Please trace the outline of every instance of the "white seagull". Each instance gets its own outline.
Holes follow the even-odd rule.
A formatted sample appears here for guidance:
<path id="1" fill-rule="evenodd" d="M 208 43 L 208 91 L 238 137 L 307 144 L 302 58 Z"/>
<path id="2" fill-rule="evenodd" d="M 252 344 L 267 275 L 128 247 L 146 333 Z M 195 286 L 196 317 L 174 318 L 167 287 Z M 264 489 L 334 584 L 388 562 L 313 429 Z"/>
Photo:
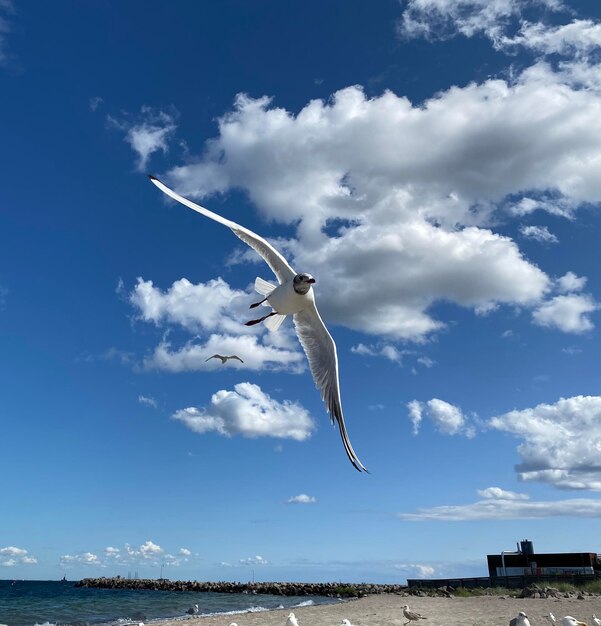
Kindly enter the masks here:
<path id="1" fill-rule="evenodd" d="M 353 626 L 349 620 L 345 618 L 346 619 L 343 619 L 340 626 Z"/>
<path id="2" fill-rule="evenodd" d="M 587 626 L 587 624 L 578 620 L 571 616 L 566 616 L 561 619 L 561 625 L 564 626 Z"/>
<path id="3" fill-rule="evenodd" d="M 402 608 L 404 617 L 408 620 L 405 624 L 408 624 L 412 621 L 417 621 L 421 619 L 427 619 L 427 618 L 414 611 L 410 610 L 408 605 L 404 605 Z"/>
<path id="4" fill-rule="evenodd" d="M 200 605 L 196 604 L 194 606 L 189 608 L 186 612 L 187 614 L 194 615 L 198 614 L 199 610 L 199 606 Z"/>
<path id="5" fill-rule="evenodd" d="M 592 622 L 597 626 L 601 626 L 601 619 L 597 618 L 595 613 L 592 616 Z"/>
<path id="6" fill-rule="evenodd" d="M 530 626 L 530 623 L 526 614 L 522 611 L 520 611 L 516 617 L 510 620 L 510 626 Z"/>
<path id="7" fill-rule="evenodd" d="M 294 613 L 292 612 L 291 612 L 288 617 L 286 622 L 286 626 L 299 626 L 299 623 Z"/>
<path id="8" fill-rule="evenodd" d="M 348 457 L 355 468 L 359 471 L 367 471 L 358 458 L 351 444 L 347 433 L 342 410 L 340 395 L 336 346 L 317 310 L 311 285 L 316 281 L 310 274 L 304 273 L 297 274 L 279 252 L 263 238 L 248 229 L 213 212 L 179 195 L 165 185 L 154 176 L 149 175 L 150 180 L 167 195 L 195 211 L 228 227 L 243 241 L 256 251 L 266 262 L 275 274 L 280 284 L 276 286 L 258 277 L 255 282 L 255 291 L 266 297 L 250 307 L 253 308 L 261 304 L 272 307 L 272 312 L 245 325 L 253 325 L 265 320 L 266 326 L 271 330 L 277 330 L 287 315 L 293 315 L 296 331 L 307 357 L 316 387 L 321 390 L 321 395 L 332 420 L 338 423 L 343 443 Z"/>
<path id="9" fill-rule="evenodd" d="M 216 354 L 215 354 L 204 361 L 207 362 L 214 358 L 220 359 L 223 366 L 228 360 L 236 359 L 242 363 L 244 363 L 244 362 L 239 356 L 235 355 L 227 356 Z"/>

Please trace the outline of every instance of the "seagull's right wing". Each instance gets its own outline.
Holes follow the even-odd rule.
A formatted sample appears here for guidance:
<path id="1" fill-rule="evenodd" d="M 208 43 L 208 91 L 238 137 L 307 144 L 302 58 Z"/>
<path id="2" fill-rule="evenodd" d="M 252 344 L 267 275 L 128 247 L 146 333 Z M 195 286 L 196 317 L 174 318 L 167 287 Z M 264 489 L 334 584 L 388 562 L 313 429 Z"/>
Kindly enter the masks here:
<path id="1" fill-rule="evenodd" d="M 220 355 L 216 354 L 213 355 L 207 359 L 206 360 L 205 362 L 214 358 L 220 358 Z"/>
<path id="2" fill-rule="evenodd" d="M 335 344 L 313 303 L 310 307 L 293 315 L 294 322 L 299 339 L 307 357 L 316 387 L 320 389 L 322 398 L 330 415 L 332 422 L 337 421 L 348 458 L 358 471 L 367 471 L 358 458 L 350 442 L 346 429 L 341 405 L 338 372 L 338 362 Z"/>
<path id="3" fill-rule="evenodd" d="M 166 194 L 182 204 L 205 216 L 230 228 L 234 233 L 238 237 L 257 252 L 265 261 L 269 266 L 277 277 L 281 284 L 294 277 L 296 273 L 290 266 L 286 260 L 275 248 L 264 239 L 250 230 L 211 211 L 181 196 L 165 185 L 154 176 L 149 175 L 149 179 L 160 189 Z"/>

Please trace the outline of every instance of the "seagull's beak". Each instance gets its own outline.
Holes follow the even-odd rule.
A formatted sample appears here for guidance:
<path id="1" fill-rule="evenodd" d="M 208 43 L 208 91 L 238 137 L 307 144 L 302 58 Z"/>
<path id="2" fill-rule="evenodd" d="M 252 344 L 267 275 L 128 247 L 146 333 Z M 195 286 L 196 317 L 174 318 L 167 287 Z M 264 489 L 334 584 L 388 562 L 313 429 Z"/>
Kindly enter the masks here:
<path id="1" fill-rule="evenodd" d="M 306 281 L 309 284 L 314 284 L 316 282 L 314 278 L 310 278 L 310 279 Z"/>

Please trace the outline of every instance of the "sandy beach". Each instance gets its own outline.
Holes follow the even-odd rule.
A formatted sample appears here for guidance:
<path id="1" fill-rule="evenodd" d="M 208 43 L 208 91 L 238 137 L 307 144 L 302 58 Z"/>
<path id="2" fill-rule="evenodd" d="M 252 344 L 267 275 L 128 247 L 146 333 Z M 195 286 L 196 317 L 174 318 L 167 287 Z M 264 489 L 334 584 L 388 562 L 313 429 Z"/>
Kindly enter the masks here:
<path id="1" fill-rule="evenodd" d="M 601 615 L 601 597 L 591 597 L 581 600 L 573 598 L 521 599 L 487 596 L 468 598 L 438 598 L 392 595 L 376 595 L 360 599 L 347 601 L 332 605 L 301 607 L 293 610 L 301 626 L 338 626 L 345 617 L 355 626 L 401 626 L 405 621 L 401 608 L 405 603 L 428 619 L 420 622 L 428 626 L 508 626 L 510 619 L 516 616 L 519 611 L 524 611 L 528 616 L 532 626 L 540 626 L 550 623 L 543 617 L 551 611 L 558 619 L 568 614 L 592 626 L 591 614 Z M 227 626 L 234 621 L 240 626 L 285 626 L 288 609 L 265 612 L 234 615 L 191 618 L 184 623 L 190 626 Z M 181 626 L 182 621 L 165 623 L 175 626 Z"/>

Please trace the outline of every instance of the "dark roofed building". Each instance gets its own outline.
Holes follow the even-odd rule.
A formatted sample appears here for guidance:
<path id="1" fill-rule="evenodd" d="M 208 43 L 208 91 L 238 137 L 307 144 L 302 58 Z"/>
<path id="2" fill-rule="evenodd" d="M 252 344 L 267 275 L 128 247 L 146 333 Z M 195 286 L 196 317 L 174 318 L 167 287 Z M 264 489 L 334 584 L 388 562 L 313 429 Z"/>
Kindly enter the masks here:
<path id="1" fill-rule="evenodd" d="M 581 553 L 546 553 L 536 554 L 531 541 L 525 540 L 519 543 L 517 551 L 505 551 L 497 555 L 487 555 L 488 568 L 490 578 L 513 576 L 543 576 L 588 575 L 601 574 L 601 555 L 589 552 Z"/>

